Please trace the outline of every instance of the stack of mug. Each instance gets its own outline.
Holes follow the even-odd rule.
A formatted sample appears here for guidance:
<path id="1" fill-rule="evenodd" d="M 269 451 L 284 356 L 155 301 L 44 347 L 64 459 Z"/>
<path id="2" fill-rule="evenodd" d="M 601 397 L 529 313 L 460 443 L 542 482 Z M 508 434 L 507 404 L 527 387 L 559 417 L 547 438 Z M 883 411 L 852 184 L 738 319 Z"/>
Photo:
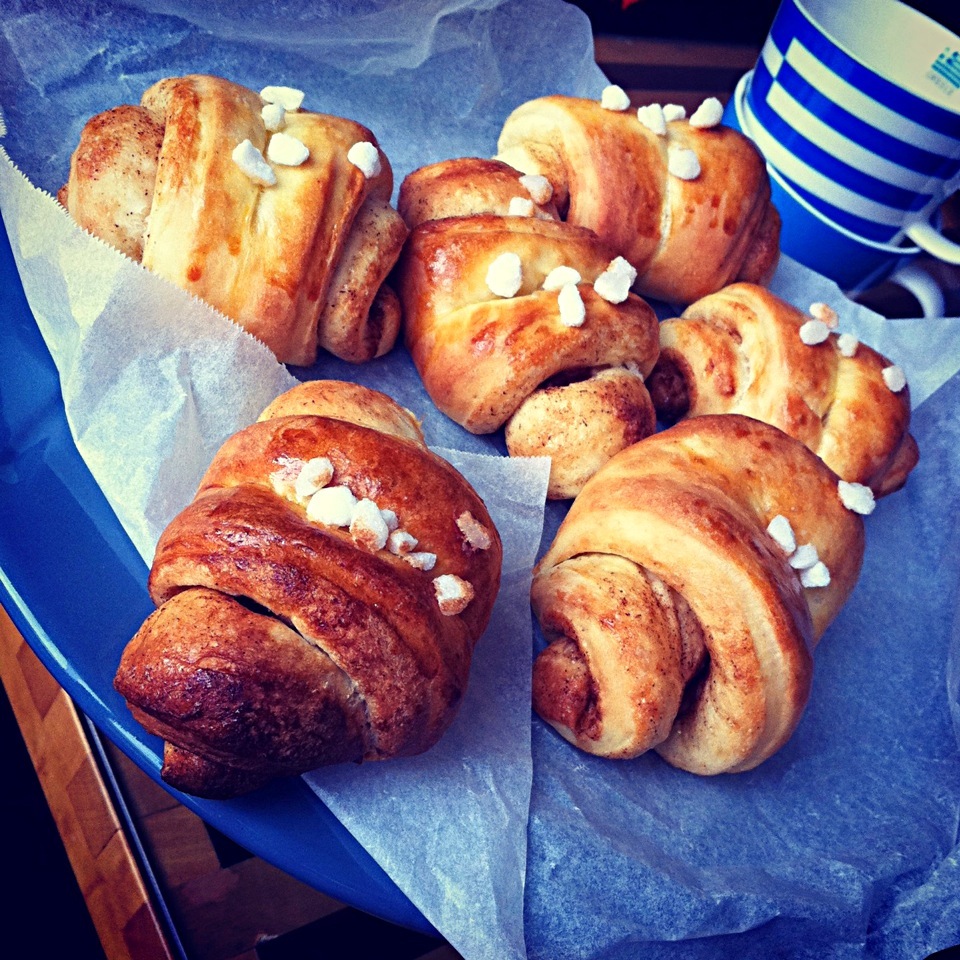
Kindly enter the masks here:
<path id="1" fill-rule="evenodd" d="M 949 263 L 960 264 L 960 247 L 939 233 L 937 213 L 944 201 L 960 188 L 960 38 L 920 12 L 894 0 L 783 0 L 754 70 L 742 77 L 726 109 L 725 122 L 741 130 L 755 142 L 767 161 L 775 202 L 783 221 L 781 244 L 785 253 L 831 279 L 848 292 L 862 291 L 895 274 L 913 289 L 919 281 L 913 260 L 923 251 Z M 938 289 L 914 289 L 928 314 L 937 310 Z M 928 274 L 919 285 L 935 286 Z"/>

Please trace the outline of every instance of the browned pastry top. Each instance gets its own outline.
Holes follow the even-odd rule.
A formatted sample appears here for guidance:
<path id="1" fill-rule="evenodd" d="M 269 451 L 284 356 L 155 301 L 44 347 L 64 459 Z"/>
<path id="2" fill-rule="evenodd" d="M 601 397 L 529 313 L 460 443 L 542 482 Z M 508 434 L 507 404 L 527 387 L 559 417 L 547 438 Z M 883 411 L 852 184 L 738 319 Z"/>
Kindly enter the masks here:
<path id="1" fill-rule="evenodd" d="M 379 150 L 380 172 L 368 177 L 346 157 L 354 143 L 378 144 L 371 130 L 354 121 L 298 109 L 285 112 L 282 131 L 272 134 L 261 115 L 263 101 L 257 93 L 216 76 L 194 75 L 161 80 L 145 92 L 139 106 L 121 106 L 91 119 L 71 162 L 70 179 L 59 197 L 80 225 L 111 242 L 145 266 L 213 305 L 268 345 L 283 362 L 312 364 L 319 345 L 354 363 L 387 351 L 397 335 L 399 315 L 391 292 L 379 296 L 382 283 L 396 259 L 408 231 L 389 203 L 394 180 L 387 157 Z M 271 138 L 283 134 L 305 145 L 309 155 L 301 165 L 270 164 L 277 182 L 265 186 L 234 161 L 233 150 L 246 139 L 264 154 Z"/>
<path id="2" fill-rule="evenodd" d="M 117 679 L 118 689 L 128 700 L 133 716 L 150 732 L 164 739 L 163 778 L 175 788 L 206 797 L 229 797 L 252 790 L 271 778 L 337 762 L 358 761 L 364 754 L 368 723 L 362 702 L 351 679 L 328 658 L 319 656 L 294 628 L 217 589 L 197 588 L 184 590 L 162 605 L 145 623 L 124 653 Z"/>
<path id="3" fill-rule="evenodd" d="M 762 158 L 751 142 L 737 131 L 723 125 L 701 130 L 685 120 L 670 121 L 661 137 L 640 123 L 634 110 L 614 111 L 591 99 L 553 95 L 532 100 L 517 107 L 506 120 L 498 142 L 498 158 L 522 170 L 543 174 L 553 185 L 559 210 L 568 222 L 589 227 L 638 269 L 636 289 L 644 295 L 686 304 L 738 279 L 764 283 L 771 277 L 779 256 L 779 217 L 770 202 L 770 186 Z M 679 148 L 693 150 L 701 171 L 694 179 L 681 179 L 669 173 L 669 150 Z"/>
<path id="4" fill-rule="evenodd" d="M 650 372 L 658 352 L 656 316 L 647 303 L 632 294 L 621 304 L 612 304 L 598 296 L 591 285 L 613 260 L 615 255 L 592 231 L 547 219 L 482 214 L 468 217 L 455 217 L 423 223 L 412 232 L 398 268 L 398 289 L 404 309 L 406 341 L 429 394 L 439 409 L 473 433 L 488 433 L 500 427 L 533 391 L 558 373 L 635 363 L 642 374 Z M 584 281 L 578 286 L 587 312 L 583 326 L 565 326 L 560 319 L 557 292 L 542 289 L 543 281 L 556 266 L 574 265 Z M 486 278 L 492 262 L 502 254 L 516 254 L 522 267 L 522 284 L 514 296 L 505 298 L 492 293 Z"/>
<path id="5" fill-rule="evenodd" d="M 347 381 L 313 380 L 303 382 L 281 394 L 266 407 L 257 419 L 261 421 L 283 416 L 316 415 L 342 420 L 411 440 L 424 448 L 426 443 L 418 420 L 410 411 L 402 407 L 385 394 Z"/>
<path id="6" fill-rule="evenodd" d="M 815 319 L 758 285 L 737 283 L 690 305 L 679 318 L 665 321 L 660 325 L 661 357 L 649 380 L 650 391 L 661 418 L 669 423 L 683 416 L 694 417 L 710 413 L 743 413 L 777 426 L 815 451 L 842 479 L 870 486 L 879 497 L 900 488 L 919 458 L 916 443 L 909 433 L 910 395 L 907 385 L 894 390 L 884 377 L 895 372 L 890 361 L 865 344 L 858 343 L 844 356 L 838 332 L 829 332 L 820 343 L 804 343 L 801 329 Z"/>
<path id="7" fill-rule="evenodd" d="M 837 477 L 804 446 L 772 426 L 738 415 L 721 415 L 680 423 L 621 452 L 594 475 L 578 496 L 534 575 L 533 604 L 551 644 L 536 662 L 534 682 L 537 710 L 578 747 L 607 756 L 635 756 L 653 746 L 671 763 L 700 774 L 751 769 L 781 747 L 796 727 L 809 695 L 813 647 L 851 592 L 859 574 L 864 545 L 863 520 L 841 503 Z M 798 544 L 813 544 L 829 573 L 828 585 L 807 585 L 767 527 L 777 515 L 788 519 Z"/>
<path id="8" fill-rule="evenodd" d="M 323 577 L 357 587 L 369 579 L 370 589 L 393 598 L 381 615 L 397 619 L 398 627 L 407 619 L 416 620 L 421 631 L 428 627 L 450 633 L 448 647 L 464 645 L 467 634 L 482 632 L 497 585 L 498 571 L 485 551 L 470 550 L 456 521 L 467 512 L 493 528 L 482 502 L 453 467 L 426 448 L 408 440 L 331 417 L 304 415 L 275 417 L 249 426 L 226 440 L 202 480 L 192 508 L 205 513 L 232 509 L 226 504 L 241 504 L 249 496 L 264 509 L 273 500 L 269 529 L 258 533 L 255 525 L 243 539 L 243 550 L 282 550 L 278 563 L 289 562 L 282 551 L 302 541 L 309 541 L 310 564 L 336 560 Z M 347 486 L 358 499 L 369 498 L 381 508 L 395 511 L 402 527 L 416 537 L 423 548 L 437 555 L 437 564 L 429 577 L 387 551 L 368 552 L 357 548 L 348 530 L 327 527 L 308 520 L 303 505 L 275 494 L 290 461 L 305 461 L 318 455 L 331 459 L 336 483 Z M 469 580 L 482 600 L 456 618 L 441 618 L 432 591 L 421 591 L 423 581 L 448 573 Z M 175 544 L 174 533 L 165 533 L 159 542 L 150 581 L 151 595 L 161 604 L 179 577 L 166 566 L 166 551 L 180 563 L 185 559 Z M 250 519 L 267 524 L 259 506 L 250 511 Z M 284 590 L 285 602 L 298 602 Z"/>
<path id="9" fill-rule="evenodd" d="M 802 590 L 805 604 L 811 611 L 814 643 L 833 620 L 858 579 L 864 544 L 863 520 L 844 506 L 837 495 L 838 478 L 815 455 L 781 431 L 742 415 L 717 415 L 679 423 L 622 452 L 584 490 L 576 500 L 542 563 L 550 564 L 581 551 L 580 536 L 596 550 L 598 541 L 652 570 L 679 589 L 684 571 L 669 572 L 665 568 L 672 560 L 666 549 L 661 560 L 647 557 L 658 545 L 646 541 L 637 554 L 625 553 L 635 538 L 647 538 L 642 519 L 652 512 L 651 496 L 664 503 L 674 500 L 681 516 L 705 541 L 717 536 L 726 550 L 770 552 L 771 543 L 765 538 L 740 542 L 699 514 L 697 504 L 706 502 L 704 490 L 750 512 L 764 528 L 778 512 L 788 516 L 798 543 L 814 543 L 832 578 L 829 586 Z M 797 575 L 781 562 L 773 566 L 788 575 L 786 595 L 799 596 Z M 773 553 L 779 562 L 785 559 L 781 551 Z M 638 524 L 627 522 L 635 511 Z"/>
<path id="10" fill-rule="evenodd" d="M 178 788 L 205 795 L 229 795 L 280 774 L 298 773 L 326 763 L 409 755 L 431 747 L 451 722 L 465 691 L 474 644 L 488 623 L 499 585 L 502 550 L 498 534 L 481 499 L 452 466 L 426 449 L 414 417 L 384 396 L 356 385 L 313 381 L 298 386 L 269 406 L 264 418 L 230 437 L 218 451 L 191 503 L 163 530 L 151 569 L 148 589 L 159 608 L 125 649 L 115 683 L 145 727 L 168 740 L 164 776 Z M 304 467 L 319 459 L 329 471 L 319 491 L 347 492 L 410 541 L 401 549 L 374 536 L 357 511 L 344 522 L 313 510 L 315 493 L 298 486 Z M 338 413 L 301 413 L 329 407 L 340 394 Z M 455 587 L 452 601 L 439 587 L 450 582 Z"/>
<path id="11" fill-rule="evenodd" d="M 513 200 L 530 200 L 531 214 L 550 219 L 559 219 L 550 189 L 541 203 L 535 201 L 521 179 L 521 173 L 506 163 L 492 159 L 472 158 L 455 158 L 420 167 L 406 176 L 399 190 L 398 211 L 411 230 L 423 222 L 454 216 L 472 216 L 480 214 L 508 215 Z"/>

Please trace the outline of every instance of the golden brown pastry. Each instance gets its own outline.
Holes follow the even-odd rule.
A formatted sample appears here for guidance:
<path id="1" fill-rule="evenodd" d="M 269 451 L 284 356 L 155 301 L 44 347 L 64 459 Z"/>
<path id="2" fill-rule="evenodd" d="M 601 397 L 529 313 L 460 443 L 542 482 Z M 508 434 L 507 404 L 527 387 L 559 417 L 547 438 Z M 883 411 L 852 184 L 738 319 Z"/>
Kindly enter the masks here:
<path id="1" fill-rule="evenodd" d="M 628 759 L 653 748 L 673 765 L 700 774 L 743 771 L 756 766 L 786 743 L 802 714 L 810 688 L 813 648 L 852 590 L 859 574 L 864 545 L 863 522 L 845 503 L 861 509 L 862 488 L 845 488 L 817 456 L 776 428 L 736 414 L 689 420 L 644 440 L 617 455 L 588 482 L 572 506 L 533 576 L 532 603 L 549 645 L 534 662 L 534 709 L 569 741 L 591 754 Z"/>
<path id="2" fill-rule="evenodd" d="M 499 161 L 470 158 L 443 162 L 411 173 L 401 186 L 399 207 L 412 229 L 395 274 L 403 310 L 406 343 L 430 397 L 442 412 L 474 434 L 488 434 L 503 428 L 509 454 L 552 457 L 548 497 L 572 498 L 590 475 L 615 452 L 655 430 L 655 416 L 643 379 L 653 366 L 658 352 L 656 316 L 647 303 L 628 291 L 635 272 L 591 231 L 555 220 L 548 188 L 539 177 L 526 178 Z"/>
<path id="3" fill-rule="evenodd" d="M 779 256 L 779 216 L 770 201 L 770 188 L 764 162 L 752 143 L 738 132 L 719 124 L 720 107 L 699 126 L 700 118 L 665 120 L 661 107 L 645 108 L 643 123 L 637 109 L 608 109 L 595 100 L 554 95 L 527 101 L 509 114 L 498 140 L 498 158 L 529 174 L 540 174 L 552 183 L 556 205 L 567 222 L 590 228 L 638 270 L 635 289 L 642 295 L 686 304 L 739 279 L 765 284 L 771 278 Z"/>
<path id="4" fill-rule="evenodd" d="M 425 447 L 416 419 L 383 394 L 350 384 L 307 381 L 273 402 L 256 423 L 230 437 L 215 456 L 193 501 L 164 529 L 147 584 L 157 608 L 125 648 L 114 683 L 145 730 L 166 740 L 162 777 L 176 789 L 207 797 L 225 797 L 248 791 L 277 776 L 297 774 L 325 764 L 413 755 L 434 745 L 451 722 L 465 691 L 474 644 L 487 625 L 499 585 L 502 551 L 498 534 L 480 498 L 456 470 Z"/>
<path id="5" fill-rule="evenodd" d="M 427 221 L 451 217 L 484 214 L 509 215 L 524 215 L 559 220 L 551 188 L 537 179 L 527 178 L 513 167 L 497 160 L 469 157 L 442 161 L 419 168 L 407 175 L 401 185 L 398 198 L 398 211 L 410 230 Z"/>
<path id="6" fill-rule="evenodd" d="M 91 118 L 72 157 L 69 179 L 57 197 L 79 224 L 145 266 L 211 304 L 265 343 L 282 362 L 306 366 L 314 361 L 319 346 L 350 362 L 363 362 L 388 351 L 396 340 L 400 321 L 397 297 L 383 282 L 396 260 L 408 231 L 390 202 L 393 185 L 392 169 L 370 129 L 352 121 L 298 109 L 301 93 L 284 88 L 264 88 L 264 96 L 218 77 L 195 75 L 162 80 L 147 89 L 139 105 L 122 105 Z"/>
<path id="7" fill-rule="evenodd" d="M 679 318 L 666 321 L 660 327 L 661 357 L 648 383 L 659 416 L 664 422 L 711 413 L 741 413 L 773 424 L 804 443 L 843 479 L 870 486 L 878 497 L 902 487 L 920 455 L 915 441 L 909 433 L 910 397 L 902 372 L 876 351 L 834 331 L 826 324 L 837 320 L 832 310 L 818 303 L 810 307 L 828 321 L 808 315 L 757 285 L 735 284 L 690 305 Z"/>

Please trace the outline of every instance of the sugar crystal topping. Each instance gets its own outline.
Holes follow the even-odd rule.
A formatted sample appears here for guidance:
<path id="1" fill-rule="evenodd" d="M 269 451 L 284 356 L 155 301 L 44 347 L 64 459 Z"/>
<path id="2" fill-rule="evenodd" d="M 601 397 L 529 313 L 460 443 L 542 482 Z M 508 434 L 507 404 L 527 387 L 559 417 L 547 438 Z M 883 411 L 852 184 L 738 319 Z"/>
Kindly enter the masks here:
<path id="1" fill-rule="evenodd" d="M 887 386 L 892 392 L 897 393 L 901 391 L 906 387 L 907 383 L 906 377 L 904 371 L 898 365 L 892 365 L 882 369 L 882 376 Z"/>
<path id="2" fill-rule="evenodd" d="M 859 483 L 840 480 L 838 484 L 838 494 L 844 506 L 854 512 L 863 515 L 869 515 L 875 509 L 875 497 L 870 487 Z"/>
<path id="3" fill-rule="evenodd" d="M 278 104 L 288 111 L 295 111 L 299 109 L 304 99 L 304 92 L 298 89 L 286 86 L 276 85 L 271 85 L 263 88 L 260 93 L 261 98 L 268 104 Z"/>
<path id="4" fill-rule="evenodd" d="M 467 510 L 457 518 L 456 523 L 468 545 L 475 550 L 487 550 L 491 546 L 492 540 L 489 531 Z"/>
<path id="5" fill-rule="evenodd" d="M 240 169 L 245 174 L 252 180 L 266 186 L 273 186 L 276 182 L 276 174 L 259 149 L 255 147 L 249 139 L 245 139 L 232 150 L 232 158 L 234 162 Z"/>
<path id="6" fill-rule="evenodd" d="M 814 565 L 801 571 L 800 577 L 801 585 L 806 588 L 820 588 L 828 586 L 831 581 L 830 571 L 822 561 L 817 561 Z"/>
<path id="7" fill-rule="evenodd" d="M 808 309 L 810 316 L 825 323 L 831 329 L 835 329 L 838 325 L 839 320 L 837 312 L 827 304 L 823 302 L 813 302 Z"/>
<path id="8" fill-rule="evenodd" d="M 401 555 L 405 561 L 416 569 L 423 571 L 429 571 L 433 569 L 437 560 L 436 554 L 424 551 L 412 551 Z"/>
<path id="9" fill-rule="evenodd" d="M 620 85 L 610 84 L 602 91 L 601 100 L 601 106 L 605 109 L 618 112 L 624 111 L 629 108 L 630 104 L 629 97 Z"/>
<path id="10" fill-rule="evenodd" d="M 286 110 L 280 103 L 269 103 L 264 105 L 261 111 L 261 116 L 267 130 L 272 132 L 279 131 L 284 126 Z"/>
<path id="11" fill-rule="evenodd" d="M 534 174 L 526 174 L 519 177 L 519 182 L 527 191 L 533 201 L 541 206 L 550 202 L 553 195 L 553 188 L 551 183 L 545 176 Z"/>
<path id="12" fill-rule="evenodd" d="M 294 167 L 302 165 L 309 157 L 309 150 L 306 145 L 296 138 L 281 132 L 277 132 L 270 139 L 267 149 L 267 158 L 272 162 L 280 165 Z"/>
<path id="13" fill-rule="evenodd" d="M 838 335 L 837 342 L 838 349 L 842 356 L 848 358 L 852 358 L 856 353 L 859 346 L 859 342 L 858 338 L 851 334 L 846 332 Z"/>
<path id="14" fill-rule="evenodd" d="M 517 216 L 532 217 L 535 212 L 535 206 L 533 200 L 529 198 L 519 197 L 512 197 L 509 202 L 508 213 L 509 216 Z"/>
<path id="15" fill-rule="evenodd" d="M 586 318 L 586 309 L 577 284 L 567 283 L 561 287 L 558 293 L 558 304 L 561 323 L 566 327 L 574 328 L 582 326 Z"/>
<path id="16" fill-rule="evenodd" d="M 486 276 L 486 283 L 490 291 L 499 297 L 508 298 L 515 296 L 522 286 L 522 266 L 518 254 L 507 252 L 496 257 L 489 266 Z"/>
<path id="17" fill-rule="evenodd" d="M 444 574 L 434 579 L 433 583 L 437 600 L 441 613 L 445 615 L 457 615 L 464 611 L 475 595 L 473 586 L 467 581 L 453 574 Z"/>
<path id="18" fill-rule="evenodd" d="M 720 124 L 723 113 L 723 106 L 717 97 L 707 97 L 698 107 L 690 117 L 690 125 L 699 128 L 711 128 Z"/>
<path id="19" fill-rule="evenodd" d="M 317 457 L 309 460 L 304 463 L 297 476 L 295 484 L 295 492 L 297 497 L 301 499 L 307 499 L 319 490 L 329 484 L 334 474 L 334 469 L 330 459 L 323 457 Z"/>
<path id="20" fill-rule="evenodd" d="M 579 284 L 582 278 L 579 272 L 575 269 L 564 265 L 553 268 L 547 275 L 543 282 L 542 287 L 544 290 L 551 291 L 558 290 L 568 284 Z"/>
<path id="21" fill-rule="evenodd" d="M 383 549 L 386 545 L 389 534 L 387 525 L 376 503 L 367 497 L 358 501 L 354 509 L 349 528 L 352 537 L 358 544 L 372 551 Z"/>
<path id="22" fill-rule="evenodd" d="M 778 514 L 772 518 L 767 527 L 767 531 L 774 540 L 781 548 L 785 553 L 790 554 L 796 549 L 796 544 L 794 532 L 788 518 Z"/>
<path id="23" fill-rule="evenodd" d="M 828 568 L 819 558 L 817 548 L 811 543 L 797 546 L 795 533 L 788 519 L 779 513 L 768 524 L 767 531 L 787 556 L 789 565 L 799 573 L 801 585 L 806 588 L 826 587 L 830 582 L 830 574 Z"/>
<path id="24" fill-rule="evenodd" d="M 637 111 L 637 117 L 639 122 L 653 133 L 659 136 L 666 136 L 666 120 L 662 106 L 654 103 L 642 106 Z"/>
<path id="25" fill-rule="evenodd" d="M 325 457 L 316 457 L 306 461 L 283 456 L 276 461 L 282 466 L 270 475 L 275 488 L 284 495 L 306 503 L 306 515 L 312 522 L 336 528 L 347 528 L 356 545 L 373 552 L 385 549 L 419 571 L 427 572 L 433 570 L 439 560 L 435 553 L 416 548 L 420 545 L 417 538 L 401 527 L 396 512 L 387 508 L 382 508 L 371 498 L 358 498 L 345 484 L 330 484 L 335 472 L 330 460 Z M 473 598 L 475 591 L 469 582 L 451 574 L 445 574 L 433 580 L 438 605 L 444 615 L 452 615 L 462 612 Z M 464 538 L 465 546 L 473 550 L 488 550 L 492 543 L 491 532 L 468 511 L 464 511 L 455 521 Z"/>
<path id="26" fill-rule="evenodd" d="M 387 545 L 388 550 L 395 555 L 400 556 L 411 553 L 415 549 L 418 544 L 418 540 L 407 531 L 400 529 L 395 529 L 390 534 L 388 538 Z"/>
<path id="27" fill-rule="evenodd" d="M 348 161 L 359 169 L 368 180 L 380 174 L 382 167 L 379 151 L 375 145 L 368 141 L 361 141 L 352 145 L 348 151 L 347 156 Z"/>
<path id="28" fill-rule="evenodd" d="M 335 527 L 348 527 L 351 523 L 358 500 L 347 486 L 340 485 L 324 487 L 313 494 L 307 504 L 306 512 L 309 519 L 322 524 Z"/>
<path id="29" fill-rule="evenodd" d="M 594 284 L 595 291 L 602 298 L 613 304 L 619 304 L 627 299 L 631 287 L 637 276 L 637 270 L 624 258 L 618 255 L 608 266 L 604 272 L 597 279 Z"/>
<path id="30" fill-rule="evenodd" d="M 683 180 L 694 180 L 701 174 L 701 168 L 698 157 L 692 149 L 671 145 L 668 149 L 668 170 L 671 175 Z"/>
<path id="31" fill-rule="evenodd" d="M 799 329 L 799 335 L 802 342 L 808 346 L 812 346 L 820 344 L 827 340 L 830 334 L 830 330 L 826 323 L 818 319 L 810 319 L 802 324 Z"/>

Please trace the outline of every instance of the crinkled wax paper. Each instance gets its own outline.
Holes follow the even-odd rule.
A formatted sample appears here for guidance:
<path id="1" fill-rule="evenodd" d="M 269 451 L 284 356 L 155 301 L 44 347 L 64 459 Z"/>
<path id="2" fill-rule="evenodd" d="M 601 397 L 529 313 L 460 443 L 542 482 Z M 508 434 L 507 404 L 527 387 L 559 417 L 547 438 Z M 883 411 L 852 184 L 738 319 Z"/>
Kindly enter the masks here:
<path id="1" fill-rule="evenodd" d="M 760 769 L 706 780 L 670 768 L 654 757 L 614 764 L 579 754 L 528 713 L 531 629 L 526 600 L 529 564 L 555 531 L 565 508 L 542 502 L 544 463 L 504 461 L 500 438 L 472 437 L 433 410 L 403 349 L 359 369 L 325 357 L 298 377 L 341 376 L 384 389 L 423 417 L 428 440 L 459 466 L 486 498 L 507 540 L 505 584 L 490 631 L 480 640 L 465 709 L 439 748 L 415 760 L 311 774 L 307 781 L 466 959 L 822 957 L 918 958 L 960 940 L 958 685 L 955 616 L 960 569 L 956 522 L 960 496 L 960 319 L 886 321 L 849 302 L 827 281 L 784 259 L 772 286 L 802 309 L 819 299 L 837 308 L 842 325 L 904 366 L 910 381 L 922 460 L 903 491 L 884 499 L 867 521 L 868 546 L 862 577 L 851 599 L 818 648 L 812 701 L 794 738 Z M 82 125 L 92 112 L 136 99 L 161 75 L 214 71 L 253 87 L 283 82 L 306 90 L 306 107 L 356 118 L 375 130 L 398 175 L 446 156 L 491 155 L 505 114 L 522 101 L 551 91 L 597 96 L 605 81 L 593 63 L 588 23 L 577 10 L 556 0 L 297 3 L 8 3 L 0 7 L 0 102 L 9 128 L 3 143 L 14 164 L 0 158 L 0 204 L 32 307 L 60 371 L 68 415 L 79 448 L 146 559 L 161 528 L 186 500 L 217 445 L 295 378 L 229 322 L 77 230 L 49 197 L 61 184 Z M 112 465 L 122 461 L 133 480 L 114 479 Z"/>

